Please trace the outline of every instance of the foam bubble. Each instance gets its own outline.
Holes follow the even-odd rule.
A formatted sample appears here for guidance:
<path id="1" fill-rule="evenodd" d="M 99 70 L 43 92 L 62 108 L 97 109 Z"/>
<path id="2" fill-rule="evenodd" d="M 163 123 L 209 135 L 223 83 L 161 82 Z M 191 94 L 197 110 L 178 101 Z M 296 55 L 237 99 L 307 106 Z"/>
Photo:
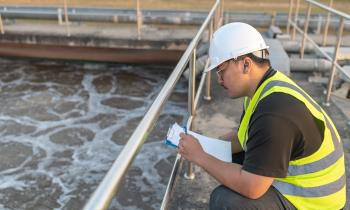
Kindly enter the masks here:
<path id="1" fill-rule="evenodd" d="M 156 69 L 122 65 L 61 63 L 52 61 L 34 62 L 16 60 L 0 59 L 0 91 L 0 143 L 11 152 L 0 154 L 0 180 L 0 209 L 37 209 L 45 207 L 51 209 L 81 209 L 124 146 L 115 142 L 126 142 L 142 117 L 148 109 L 164 84 L 170 72 L 163 69 Z M 168 125 L 177 122 L 184 125 L 187 112 L 185 94 L 188 90 L 185 81 L 181 78 L 174 91 L 178 94 L 174 100 L 170 99 L 159 116 L 159 120 L 136 158 L 119 190 L 109 206 L 113 209 L 158 209 L 162 200 L 175 155 L 173 148 L 166 145 L 163 142 Z M 143 102 L 143 106 L 130 108 L 136 102 Z M 101 103 L 112 98 L 116 98 L 111 103 Z M 125 80 L 129 81 L 127 85 L 119 86 Z"/>

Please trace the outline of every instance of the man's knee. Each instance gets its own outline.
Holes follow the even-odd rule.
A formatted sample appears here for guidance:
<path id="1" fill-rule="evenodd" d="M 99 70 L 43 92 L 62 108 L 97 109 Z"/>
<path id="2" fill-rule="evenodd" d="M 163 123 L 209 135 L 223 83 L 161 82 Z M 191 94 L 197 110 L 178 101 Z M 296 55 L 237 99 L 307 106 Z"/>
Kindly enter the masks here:
<path id="1" fill-rule="evenodd" d="M 238 198 L 236 197 L 241 196 L 241 195 L 222 185 L 221 185 L 214 189 L 210 196 L 210 201 L 209 205 L 211 210 L 228 209 L 235 209 L 233 204 L 237 201 Z"/>
<path id="2" fill-rule="evenodd" d="M 296 208 L 281 194 L 273 187 L 270 187 L 268 191 L 261 197 L 257 199 L 250 199 L 222 185 L 221 185 L 214 189 L 210 196 L 210 201 L 209 205 L 211 210 L 231 210 L 254 209 L 280 209 L 281 205 L 285 209 L 292 210 L 296 210 Z"/>
<path id="3" fill-rule="evenodd" d="M 212 192 L 210 196 L 210 209 L 217 209 L 218 204 L 220 204 L 220 198 L 222 201 L 222 189 L 220 189 L 224 186 L 223 185 L 219 185 L 221 186 L 216 187 Z"/>

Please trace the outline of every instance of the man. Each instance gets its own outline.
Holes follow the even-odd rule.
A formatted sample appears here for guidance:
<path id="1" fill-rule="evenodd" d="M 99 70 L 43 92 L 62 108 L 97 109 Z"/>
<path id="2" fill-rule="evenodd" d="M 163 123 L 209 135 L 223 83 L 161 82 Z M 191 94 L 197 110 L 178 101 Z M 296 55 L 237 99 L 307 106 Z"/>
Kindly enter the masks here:
<path id="1" fill-rule="evenodd" d="M 271 68 L 267 48 L 263 39 L 258 31 L 249 25 L 242 23 L 231 23 L 222 27 L 214 34 L 209 53 L 211 65 L 205 72 L 215 69 L 218 75 L 218 81 L 231 99 L 245 97 L 244 108 L 239 129 L 231 132 L 221 138 L 232 143 L 233 163 L 223 162 L 204 152 L 198 140 L 192 136 L 181 133 L 179 147 L 176 151 L 188 160 L 200 166 L 222 184 L 212 192 L 210 200 L 210 209 L 341 209 L 345 204 L 346 196 L 344 158 L 341 140 L 334 125 L 324 111 L 299 87 L 287 77 Z"/>

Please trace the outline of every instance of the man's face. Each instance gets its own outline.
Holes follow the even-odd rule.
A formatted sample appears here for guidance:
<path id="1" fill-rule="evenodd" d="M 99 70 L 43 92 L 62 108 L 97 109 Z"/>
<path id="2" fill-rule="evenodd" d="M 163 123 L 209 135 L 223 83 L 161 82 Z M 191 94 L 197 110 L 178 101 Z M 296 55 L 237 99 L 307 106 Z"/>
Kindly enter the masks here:
<path id="1" fill-rule="evenodd" d="M 244 60 L 233 61 L 232 59 L 221 64 L 217 67 L 218 70 L 222 70 L 219 74 L 218 81 L 222 86 L 223 87 L 225 92 L 227 92 L 229 97 L 233 99 L 238 98 L 239 98 L 246 95 L 244 91 L 245 89 L 246 81 L 247 79 L 245 74 L 244 76 Z"/>

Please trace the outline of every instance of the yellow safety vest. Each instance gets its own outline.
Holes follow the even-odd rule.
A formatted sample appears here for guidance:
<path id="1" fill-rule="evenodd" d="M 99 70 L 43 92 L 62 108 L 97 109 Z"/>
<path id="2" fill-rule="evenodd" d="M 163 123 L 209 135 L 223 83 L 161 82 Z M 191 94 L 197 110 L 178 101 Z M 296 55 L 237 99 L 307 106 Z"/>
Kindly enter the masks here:
<path id="1" fill-rule="evenodd" d="M 260 100 L 272 93 L 277 92 L 282 92 L 293 96 L 305 104 L 313 116 L 323 122 L 325 128 L 323 141 L 319 149 L 313 154 L 298 160 L 290 161 L 287 176 L 286 178 L 275 178 L 272 185 L 298 209 L 313 209 L 318 210 L 325 209 L 329 210 L 334 209 L 340 209 L 345 205 L 346 199 L 346 181 L 344 161 L 343 148 L 338 132 L 330 119 L 322 109 L 315 101 L 290 79 L 281 73 L 277 71 L 275 75 L 266 80 L 257 90 L 252 99 L 246 97 L 244 104 L 245 114 L 240 125 L 238 133 L 238 137 L 242 147 L 246 151 L 246 144 L 249 139 L 248 132 L 250 118 L 254 111 Z"/>

